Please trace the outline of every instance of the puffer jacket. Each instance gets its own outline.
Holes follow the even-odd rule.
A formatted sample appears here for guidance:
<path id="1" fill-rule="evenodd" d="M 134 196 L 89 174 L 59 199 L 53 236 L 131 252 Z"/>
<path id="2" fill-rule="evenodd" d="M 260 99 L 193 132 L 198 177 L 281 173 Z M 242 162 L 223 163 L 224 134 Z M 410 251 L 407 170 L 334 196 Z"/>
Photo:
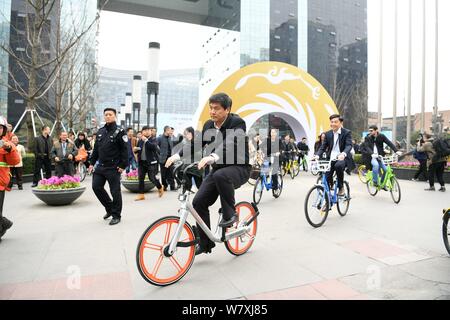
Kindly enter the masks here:
<path id="1" fill-rule="evenodd" d="M 14 145 L 12 145 L 12 148 L 8 151 L 3 148 L 0 148 L 0 191 L 9 191 L 8 184 L 9 186 L 11 176 L 10 171 L 10 167 L 19 164 L 20 160 L 20 156 L 16 149 Z M 8 141 L 6 137 L 1 140 Z"/>

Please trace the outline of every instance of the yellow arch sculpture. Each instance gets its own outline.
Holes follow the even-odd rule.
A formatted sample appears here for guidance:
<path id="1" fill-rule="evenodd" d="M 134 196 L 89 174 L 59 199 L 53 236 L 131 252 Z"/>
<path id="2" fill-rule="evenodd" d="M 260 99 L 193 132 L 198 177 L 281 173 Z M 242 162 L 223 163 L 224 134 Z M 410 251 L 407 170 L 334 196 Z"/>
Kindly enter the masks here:
<path id="1" fill-rule="evenodd" d="M 284 119 L 292 128 L 297 139 L 306 136 L 311 148 L 317 136 L 325 130 L 329 130 L 329 116 L 338 112 L 334 102 L 326 90 L 316 79 L 306 72 L 292 65 L 276 62 L 262 62 L 244 67 L 233 74 L 220 84 L 214 93 L 225 92 L 232 98 L 233 102 L 232 112 L 240 115 L 246 122 L 248 130 L 260 118 L 269 114 L 273 114 Z M 196 121 L 199 131 L 209 118 L 209 105 L 207 101 L 199 112 Z"/>

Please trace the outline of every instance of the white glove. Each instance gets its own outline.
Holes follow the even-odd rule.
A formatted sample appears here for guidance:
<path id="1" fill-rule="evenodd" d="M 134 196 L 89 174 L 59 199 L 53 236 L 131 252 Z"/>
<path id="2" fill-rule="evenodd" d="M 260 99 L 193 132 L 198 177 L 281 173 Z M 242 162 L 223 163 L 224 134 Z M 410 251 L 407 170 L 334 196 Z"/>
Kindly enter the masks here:
<path id="1" fill-rule="evenodd" d="M 313 162 L 315 160 L 319 160 L 320 157 L 318 155 L 314 155 L 312 158 Z"/>
<path id="2" fill-rule="evenodd" d="M 395 153 L 399 156 L 402 156 L 404 154 L 400 151 L 399 151 Z"/>

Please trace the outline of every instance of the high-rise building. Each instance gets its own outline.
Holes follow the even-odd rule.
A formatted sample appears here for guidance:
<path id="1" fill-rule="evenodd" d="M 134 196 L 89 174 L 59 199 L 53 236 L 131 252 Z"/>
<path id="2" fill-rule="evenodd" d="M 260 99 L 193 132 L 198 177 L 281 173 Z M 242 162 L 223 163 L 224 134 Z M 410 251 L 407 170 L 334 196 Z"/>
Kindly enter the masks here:
<path id="1" fill-rule="evenodd" d="M 359 132 L 365 128 L 367 124 L 367 15 L 367 0 L 248 0 L 240 2 L 240 6 L 232 2 L 227 9 L 221 8 L 222 11 L 228 10 L 227 16 L 240 16 L 240 23 L 226 26 L 230 31 L 218 29 L 205 43 L 205 52 L 211 52 L 212 56 L 206 55 L 203 63 L 200 93 L 200 97 L 206 97 L 230 74 L 238 69 L 236 55 L 230 55 L 228 59 L 223 59 L 222 53 L 228 54 L 230 47 L 239 52 L 240 67 L 262 61 L 276 61 L 298 66 L 313 75 L 327 90 L 334 100 L 340 112 L 345 116 L 350 115 L 345 123 L 346 127 Z M 222 35 L 226 33 L 233 33 L 237 35 L 228 39 Z M 233 39 L 240 39 L 239 43 L 233 43 Z"/>

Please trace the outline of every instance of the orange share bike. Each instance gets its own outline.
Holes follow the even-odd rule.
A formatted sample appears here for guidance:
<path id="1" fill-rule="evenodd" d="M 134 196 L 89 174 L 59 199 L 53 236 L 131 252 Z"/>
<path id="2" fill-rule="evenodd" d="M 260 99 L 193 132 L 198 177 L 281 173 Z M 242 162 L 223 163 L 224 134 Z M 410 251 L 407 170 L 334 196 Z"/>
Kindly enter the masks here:
<path id="1" fill-rule="evenodd" d="M 232 255 L 239 256 L 245 254 L 253 244 L 257 229 L 257 219 L 259 212 L 256 205 L 246 202 L 236 203 L 236 213 L 239 219 L 233 226 L 225 228 L 217 228 L 214 235 L 193 207 L 189 200 L 191 191 L 187 189 L 186 183 L 190 177 L 186 174 L 189 169 L 197 165 L 197 163 L 187 166 L 183 171 L 180 179 L 178 178 L 183 164 L 180 160 L 174 167 L 174 175 L 181 184 L 179 199 L 181 206 L 177 216 L 167 216 L 156 221 L 147 228 L 141 237 L 137 247 L 136 260 L 138 269 L 142 277 L 148 282 L 157 286 L 167 286 L 175 283 L 185 276 L 194 262 L 195 254 L 195 246 L 199 244 L 199 238 L 197 228 L 186 221 L 190 213 L 211 241 L 218 243 L 224 243 L 226 248 Z M 219 209 L 219 222 L 221 216 Z"/>

